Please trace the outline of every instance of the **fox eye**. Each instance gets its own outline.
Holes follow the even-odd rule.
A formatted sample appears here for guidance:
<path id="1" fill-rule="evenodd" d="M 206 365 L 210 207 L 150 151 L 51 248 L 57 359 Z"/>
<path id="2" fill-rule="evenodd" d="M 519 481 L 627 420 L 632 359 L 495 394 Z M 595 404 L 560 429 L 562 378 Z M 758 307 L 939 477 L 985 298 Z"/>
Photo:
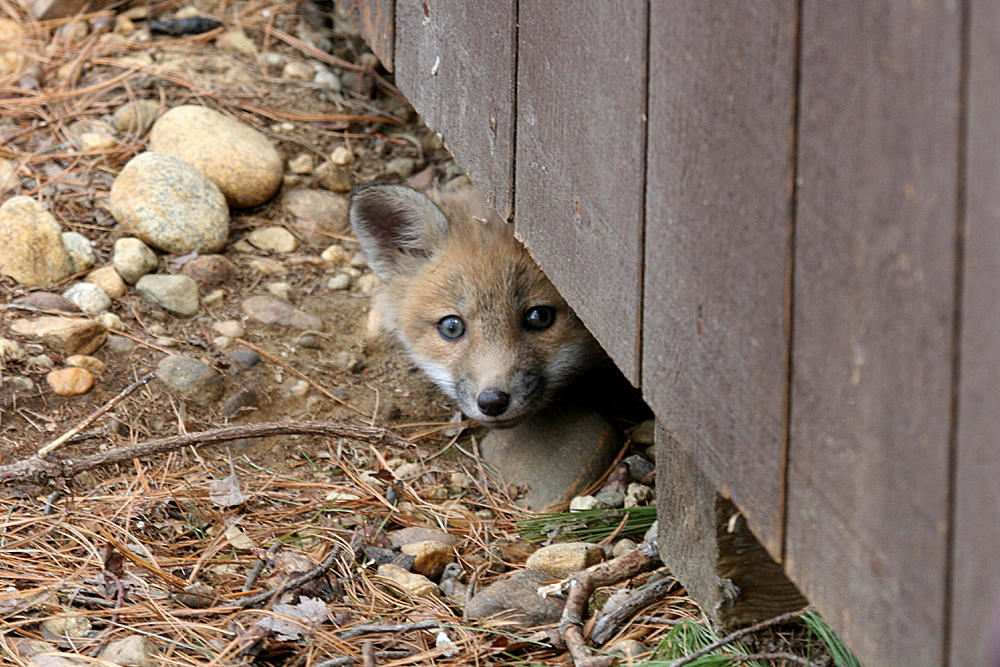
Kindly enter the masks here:
<path id="1" fill-rule="evenodd" d="M 555 319 L 555 311 L 552 307 L 546 306 L 537 306 L 529 309 L 525 312 L 523 324 L 526 329 L 536 331 L 540 331 L 549 328 L 553 323 Z"/>
<path id="2" fill-rule="evenodd" d="M 459 339 L 464 335 L 466 327 L 464 321 L 459 317 L 452 314 L 441 319 L 437 324 L 437 329 L 442 337 L 447 340 L 452 341 Z"/>

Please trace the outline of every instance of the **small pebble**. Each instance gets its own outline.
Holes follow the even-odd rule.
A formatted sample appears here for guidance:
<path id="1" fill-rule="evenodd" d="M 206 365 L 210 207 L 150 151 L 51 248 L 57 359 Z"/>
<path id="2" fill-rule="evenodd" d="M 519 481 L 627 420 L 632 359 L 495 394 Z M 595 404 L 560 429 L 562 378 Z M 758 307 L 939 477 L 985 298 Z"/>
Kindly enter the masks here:
<path id="1" fill-rule="evenodd" d="M 389 563 L 378 566 L 378 575 L 390 580 L 405 590 L 414 595 L 421 596 L 430 596 L 439 594 L 439 590 L 435 584 L 429 579 L 423 575 L 409 572 L 400 566 Z"/>
<path id="2" fill-rule="evenodd" d="M 126 284 L 113 266 L 105 266 L 92 271 L 83 279 L 87 282 L 92 283 L 102 288 L 107 295 L 113 299 L 122 297 L 125 293 L 127 289 Z"/>
<path id="3" fill-rule="evenodd" d="M 315 73 L 313 80 L 314 83 L 322 87 L 337 93 L 341 92 L 343 85 L 340 78 L 330 70 L 324 69 Z"/>
<path id="4" fill-rule="evenodd" d="M 94 378 L 91 372 L 83 368 L 76 368 L 72 367 L 50 371 L 45 379 L 55 394 L 61 396 L 70 396 L 83 394 L 90 390 L 94 383 Z"/>
<path id="5" fill-rule="evenodd" d="M 225 294 L 224 290 L 220 289 L 215 289 L 205 295 L 201 298 L 201 302 L 205 307 L 212 308 L 219 306 L 223 302 Z"/>
<path id="6" fill-rule="evenodd" d="M 413 571 L 432 580 L 439 579 L 447 564 L 455 560 L 453 548 L 446 544 L 432 540 L 407 543 L 400 548 L 403 554 L 414 556 Z"/>
<path id="7" fill-rule="evenodd" d="M 286 282 L 270 282 L 265 284 L 265 288 L 268 292 L 285 300 L 289 300 L 292 290 L 292 286 Z"/>
<path id="8" fill-rule="evenodd" d="M 314 77 L 315 73 L 312 67 L 307 63 L 299 61 L 291 61 L 286 64 L 282 71 L 282 78 L 304 81 L 311 81 Z"/>
<path id="9" fill-rule="evenodd" d="M 125 283 L 134 284 L 143 276 L 153 271 L 158 266 L 158 259 L 151 249 L 140 239 L 132 237 L 119 238 L 115 243 L 112 260 L 113 266 Z"/>
<path id="10" fill-rule="evenodd" d="M 602 547 L 593 544 L 582 542 L 571 542 L 554 544 L 542 547 L 529 556 L 525 564 L 526 568 L 543 572 L 559 578 L 567 577 L 579 571 L 603 561 L 606 557 Z"/>
<path id="11" fill-rule="evenodd" d="M 240 367 L 244 369 L 250 369 L 261 361 L 259 354 L 256 352 L 247 348 L 240 347 L 229 354 L 229 358 Z"/>
<path id="12" fill-rule="evenodd" d="M 297 249 L 298 245 L 297 239 L 287 230 L 279 226 L 270 226 L 257 229 L 250 233 L 247 237 L 247 241 L 255 247 L 261 250 L 283 253 L 290 253 Z"/>
<path id="13" fill-rule="evenodd" d="M 65 248 L 70 258 L 74 274 L 88 269 L 94 265 L 96 260 L 92 242 L 88 238 L 77 232 L 63 232 L 61 236 Z"/>
<path id="14" fill-rule="evenodd" d="M 156 376 L 170 389 L 180 397 L 200 405 L 208 405 L 220 399 L 225 389 L 225 384 L 221 375 L 208 365 L 196 359 L 180 355 L 166 357 L 159 362 L 156 369 Z"/>
<path id="15" fill-rule="evenodd" d="M 214 322 L 211 327 L 212 331 L 224 336 L 231 338 L 238 338 L 243 336 L 245 332 L 243 325 L 239 320 L 232 319 L 228 320 Z"/>
<path id="16" fill-rule="evenodd" d="M 373 273 L 366 273 L 358 278 L 357 283 L 358 288 L 361 293 L 367 295 L 372 295 L 378 286 L 379 286 L 380 282 L 377 276 Z"/>
<path id="17" fill-rule="evenodd" d="M 314 161 L 312 155 L 305 153 L 301 153 L 288 161 L 288 169 L 294 174 L 298 174 L 303 175 L 312 173 L 314 166 Z"/>
<path id="18" fill-rule="evenodd" d="M 345 290 L 350 288 L 351 284 L 351 277 L 346 274 L 339 274 L 329 280 L 327 284 L 328 289 L 335 290 Z"/>
<path id="19" fill-rule="evenodd" d="M 111 298 L 99 285 L 89 282 L 80 282 L 66 289 L 63 295 L 81 309 L 84 313 L 93 314 L 104 312 L 110 308 L 111 304 Z"/>
<path id="20" fill-rule="evenodd" d="M 347 261 L 350 256 L 346 249 L 342 246 L 338 244 L 333 244 L 326 248 L 321 254 L 321 258 L 327 263 L 336 265 Z"/>
<path id="21" fill-rule="evenodd" d="M 93 374 L 100 374 L 106 370 L 106 365 L 100 360 L 94 357 L 86 355 L 72 355 L 66 358 L 65 362 L 67 366 L 86 369 Z"/>
<path id="22" fill-rule="evenodd" d="M 347 192 L 353 189 L 354 185 L 354 180 L 352 175 L 344 166 L 335 164 L 328 161 L 320 165 L 315 171 L 315 175 L 317 182 L 322 188 L 335 192 Z"/>
<path id="23" fill-rule="evenodd" d="M 654 490 L 650 487 L 642 484 L 634 483 L 630 483 L 626 490 L 623 503 L 626 508 L 646 505 L 653 501 L 655 494 Z"/>
<path id="24" fill-rule="evenodd" d="M 355 160 L 355 155 L 350 149 L 342 145 L 334 149 L 330 156 L 330 160 L 333 164 L 342 166 L 352 164 Z"/>
<path id="25" fill-rule="evenodd" d="M 171 314 L 181 317 L 192 317 L 198 312 L 200 304 L 197 283 L 191 278 L 181 275 L 159 274 L 148 274 L 137 280 L 136 289 L 140 296 L 150 302 L 158 305 Z"/>

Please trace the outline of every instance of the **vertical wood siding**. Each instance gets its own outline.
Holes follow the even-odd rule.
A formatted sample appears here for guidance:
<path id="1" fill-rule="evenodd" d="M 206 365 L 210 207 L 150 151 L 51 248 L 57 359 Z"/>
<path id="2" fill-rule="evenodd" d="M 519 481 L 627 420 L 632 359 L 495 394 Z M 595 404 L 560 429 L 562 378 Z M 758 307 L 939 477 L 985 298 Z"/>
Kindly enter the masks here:
<path id="1" fill-rule="evenodd" d="M 515 3 L 511 0 L 469 3 L 462 0 L 400 1 L 396 3 L 397 83 L 429 126 L 443 134 L 446 144 L 462 160 L 462 165 L 485 192 L 496 210 L 503 214 L 510 209 L 513 171 Z"/>
<path id="2" fill-rule="evenodd" d="M 955 259 L 957 151 L 959 132 L 960 13 L 956 5 L 899 3 L 888 1 L 849 4 L 806 1 L 803 8 L 792 400 L 786 568 L 864 661 L 888 665 L 940 664 L 944 635 L 944 610 Z"/>
<path id="3" fill-rule="evenodd" d="M 519 0 L 519 22 L 516 201 L 518 234 L 618 365 L 635 384 L 639 379 L 641 245 L 644 168 L 645 57 L 646 3 L 597 0 Z"/>
<path id="4" fill-rule="evenodd" d="M 652 3 L 649 96 L 649 149 L 647 187 L 643 354 L 645 394 L 653 410 L 698 460 L 707 475 L 747 513 L 748 522 L 774 558 L 780 559 L 782 546 L 786 370 L 786 281 L 789 268 L 791 149 L 794 101 L 794 37 L 796 13 L 792 3 L 767 1 L 743 2 L 691 0 L 680 3 Z"/>

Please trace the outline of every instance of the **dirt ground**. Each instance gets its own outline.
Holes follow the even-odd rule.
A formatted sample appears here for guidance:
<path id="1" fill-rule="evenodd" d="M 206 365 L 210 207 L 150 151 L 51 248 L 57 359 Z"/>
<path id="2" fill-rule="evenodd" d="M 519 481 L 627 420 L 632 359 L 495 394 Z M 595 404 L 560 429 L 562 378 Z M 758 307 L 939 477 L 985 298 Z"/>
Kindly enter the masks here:
<path id="1" fill-rule="evenodd" d="M 49 370 L 63 366 L 64 356 L 12 334 L 11 323 L 38 313 L 17 307 L 17 300 L 40 291 L 60 292 L 80 275 L 44 290 L 22 288 L 9 278 L 0 278 L 0 335 L 23 343 L 28 359 L 0 361 L 0 466 L 24 459 L 77 424 L 172 353 L 203 360 L 226 377 L 226 396 L 206 409 L 177 399 L 156 379 L 136 390 L 59 450 L 59 456 L 75 458 L 157 438 L 195 433 L 231 424 L 316 420 L 389 427 L 412 444 L 382 448 L 362 439 L 285 435 L 180 451 L 89 471 L 57 495 L 32 487 L 5 487 L 0 574 L 1 654 L 17 664 L 31 664 L 29 638 L 52 640 L 65 658 L 75 645 L 45 632 L 42 620 L 85 617 L 91 625 L 81 650 L 95 657 L 123 636 L 151 637 L 161 664 L 541 664 L 568 664 L 564 650 L 489 622 L 471 625 L 449 601 L 412 594 L 343 554 L 387 546 L 385 531 L 428 524 L 460 537 L 455 552 L 466 584 L 486 585 L 537 547 L 524 541 L 505 490 L 483 482 L 474 457 L 475 427 L 456 437 L 452 406 L 409 362 L 393 341 L 365 337 L 369 297 L 357 284 L 340 292 L 326 285 L 340 270 L 319 257 L 330 243 L 356 254 L 358 244 L 345 232 L 314 243 L 301 234 L 279 196 L 258 208 L 233 210 L 225 255 L 233 264 L 220 301 L 189 320 L 171 316 L 130 290 L 110 308 L 124 323 L 117 335 L 127 342 L 92 353 L 107 365 L 92 390 L 80 396 L 56 397 L 45 382 Z M 29 194 L 53 213 L 65 231 L 78 231 L 93 242 L 99 267 L 109 263 L 114 242 L 123 235 L 106 208 L 110 187 L 121 166 L 145 148 L 146 134 L 116 133 L 113 147 L 82 149 L 77 135 L 82 123 L 106 123 L 117 107 L 137 98 L 159 100 L 164 109 L 183 104 L 206 105 L 257 128 L 274 142 L 286 163 L 305 153 L 318 165 L 344 145 L 357 157 L 350 168 L 355 185 L 377 179 L 442 184 L 464 176 L 438 138 L 426 129 L 350 29 L 313 6 L 260 0 L 131 6 L 72 19 L 30 24 L 19 6 L 0 0 L 0 15 L 24 25 L 24 34 L 0 45 L 0 64 L 20 54 L 19 66 L 0 76 L 0 157 L 15 170 L 0 195 Z M 349 639 L 326 626 L 289 637 L 255 623 L 264 612 L 233 607 L 248 590 L 274 589 L 276 580 L 309 570 L 330 554 L 341 556 L 309 593 L 326 601 L 337 624 L 438 622 L 437 630 L 385 629 Z M 267 293 L 277 282 L 295 305 L 324 319 L 323 330 L 306 332 L 247 321 L 240 305 L 250 296 Z M 677 589 L 619 634 L 654 648 L 672 626 L 699 614 L 681 590 Z M 263 273 L 239 240 L 255 228 L 278 224 L 298 235 L 298 251 L 269 257 L 273 271 Z M 211 324 L 236 319 L 246 324 L 245 340 L 265 357 L 248 371 L 232 360 L 239 342 L 220 350 Z M 222 24 L 200 35 L 150 33 L 150 18 L 177 15 L 211 16 Z M 282 75 L 288 62 L 327 66 L 344 83 L 342 91 Z M 220 36 L 241 29 L 254 47 L 246 53 L 220 49 Z M 286 166 L 285 187 L 318 187 L 315 173 L 293 174 Z M 271 568 L 256 589 L 247 577 L 254 563 L 267 561 Z M 208 604 L 178 598 L 177 589 L 198 584 Z M 413 174 L 389 173 L 386 167 L 397 158 L 413 159 Z M 253 397 L 228 415 L 225 401 L 240 394 Z M 160 271 L 173 272 L 183 258 L 162 255 Z M 303 562 L 273 562 L 279 548 Z"/>

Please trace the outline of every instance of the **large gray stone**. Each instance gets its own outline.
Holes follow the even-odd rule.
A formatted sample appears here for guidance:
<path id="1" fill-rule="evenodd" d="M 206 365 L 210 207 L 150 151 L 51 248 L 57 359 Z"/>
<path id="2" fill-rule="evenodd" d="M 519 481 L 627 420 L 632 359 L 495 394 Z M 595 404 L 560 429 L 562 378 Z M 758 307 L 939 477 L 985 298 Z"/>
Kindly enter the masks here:
<path id="1" fill-rule="evenodd" d="M 598 479 L 612 463 L 621 446 L 620 436 L 614 427 L 602 416 L 590 410 L 563 404 L 556 404 L 524 423 L 509 429 L 496 429 L 488 433 L 481 442 L 480 452 L 488 472 L 496 471 L 502 483 L 529 487 L 528 492 L 516 501 L 519 506 L 538 511 L 548 507 L 567 503 Z"/>
<path id="2" fill-rule="evenodd" d="M 183 160 L 165 153 L 147 152 L 139 155 L 128 162 L 113 183 L 110 196 L 110 212 L 126 231 L 140 238 L 152 246 L 171 253 L 182 254 L 193 252 L 206 253 L 218 251 L 224 246 L 228 236 L 229 213 L 225 198 L 217 186 L 197 169 Z"/>
<path id="3" fill-rule="evenodd" d="M 537 593 L 538 587 L 554 582 L 556 579 L 544 573 L 532 570 L 521 570 L 502 580 L 494 583 L 479 591 L 469 602 L 465 610 L 466 618 L 483 618 L 503 613 L 503 618 L 520 627 L 531 627 L 558 622 L 564 605 L 564 599 L 553 597 L 542 598 Z"/>
<path id="4" fill-rule="evenodd" d="M 200 304 L 197 283 L 190 277 L 181 275 L 147 274 L 136 283 L 136 290 L 144 299 L 158 305 L 171 314 L 183 317 L 192 317 L 198 312 Z"/>
<path id="5" fill-rule="evenodd" d="M 158 364 L 155 372 L 157 377 L 173 392 L 182 398 L 203 406 L 211 404 L 219 400 L 223 395 L 225 386 L 222 375 L 203 362 L 189 357 L 179 355 L 164 358 Z"/>

